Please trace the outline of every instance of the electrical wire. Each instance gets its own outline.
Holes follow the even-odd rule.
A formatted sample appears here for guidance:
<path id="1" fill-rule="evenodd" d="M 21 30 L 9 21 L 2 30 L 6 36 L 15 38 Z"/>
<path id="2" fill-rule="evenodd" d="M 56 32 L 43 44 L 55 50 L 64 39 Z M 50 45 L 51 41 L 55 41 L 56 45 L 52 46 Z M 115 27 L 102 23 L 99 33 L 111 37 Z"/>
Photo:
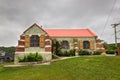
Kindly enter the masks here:
<path id="1" fill-rule="evenodd" d="M 115 5 L 117 1 L 118 0 L 114 0 L 112 7 L 109 14 L 108 15 L 106 20 L 105 23 L 102 33 L 101 32 L 100 37 L 102 36 L 108 23 L 108 21 L 113 11 Z"/>

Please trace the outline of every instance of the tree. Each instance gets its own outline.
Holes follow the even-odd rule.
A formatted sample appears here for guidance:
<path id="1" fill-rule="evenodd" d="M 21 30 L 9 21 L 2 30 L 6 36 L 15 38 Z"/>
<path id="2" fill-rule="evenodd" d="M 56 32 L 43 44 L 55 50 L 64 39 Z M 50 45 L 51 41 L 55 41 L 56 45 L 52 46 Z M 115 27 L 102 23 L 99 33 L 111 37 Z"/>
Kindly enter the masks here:
<path id="1" fill-rule="evenodd" d="M 58 42 L 55 38 L 53 41 L 52 39 L 52 53 L 55 54 L 59 53 L 61 50 L 60 48 L 61 46 L 59 42 L 59 40 Z"/>
<path id="2" fill-rule="evenodd" d="M 56 48 L 55 53 L 59 53 L 61 51 L 60 47 L 62 46 L 60 44 L 57 40 L 56 42 L 56 46 L 55 44 Z"/>
<path id="3" fill-rule="evenodd" d="M 15 47 L 11 46 L 13 47 L 0 47 L 0 50 L 2 50 L 9 53 L 15 53 Z"/>

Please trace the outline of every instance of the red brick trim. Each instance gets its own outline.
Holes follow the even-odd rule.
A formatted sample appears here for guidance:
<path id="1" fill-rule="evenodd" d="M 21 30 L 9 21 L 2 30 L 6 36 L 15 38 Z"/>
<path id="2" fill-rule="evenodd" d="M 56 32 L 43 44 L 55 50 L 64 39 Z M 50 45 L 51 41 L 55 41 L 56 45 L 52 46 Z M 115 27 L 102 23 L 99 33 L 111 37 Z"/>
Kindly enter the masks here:
<path id="1" fill-rule="evenodd" d="M 16 47 L 16 52 L 24 52 L 25 50 L 25 48 L 20 47 Z"/>

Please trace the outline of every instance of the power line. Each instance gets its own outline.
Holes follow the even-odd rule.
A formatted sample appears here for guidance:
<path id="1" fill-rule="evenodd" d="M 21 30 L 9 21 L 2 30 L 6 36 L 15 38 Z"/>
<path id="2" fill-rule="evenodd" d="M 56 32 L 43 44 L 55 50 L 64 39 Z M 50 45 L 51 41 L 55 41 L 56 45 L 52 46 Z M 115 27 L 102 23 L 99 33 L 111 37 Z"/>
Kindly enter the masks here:
<path id="1" fill-rule="evenodd" d="M 117 23 L 113 24 L 112 25 L 114 29 L 115 37 L 115 44 L 117 48 L 117 32 L 116 27 L 120 25 L 120 23 L 115 24 Z"/>
<path id="2" fill-rule="evenodd" d="M 114 0 L 114 2 L 111 9 L 109 14 L 108 15 L 106 20 L 105 23 L 103 30 L 100 36 L 100 38 L 103 34 L 105 30 L 105 28 L 111 15 L 112 13 L 117 0 Z"/>

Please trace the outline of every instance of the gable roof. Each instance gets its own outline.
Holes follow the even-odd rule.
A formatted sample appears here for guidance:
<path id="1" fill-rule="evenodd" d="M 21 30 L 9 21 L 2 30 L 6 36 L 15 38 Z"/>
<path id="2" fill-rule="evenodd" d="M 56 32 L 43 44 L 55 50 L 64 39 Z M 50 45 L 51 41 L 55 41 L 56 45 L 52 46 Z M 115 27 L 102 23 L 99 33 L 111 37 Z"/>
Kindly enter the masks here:
<path id="1" fill-rule="evenodd" d="M 96 37 L 98 36 L 91 31 L 92 30 L 86 29 L 45 29 L 47 30 L 42 29 L 42 26 L 39 26 L 35 23 L 32 25 L 22 33 L 25 33 L 30 29 L 35 26 L 39 28 L 39 29 L 43 31 L 47 34 L 52 37 Z"/>
<path id="2" fill-rule="evenodd" d="M 35 26 L 37 27 L 44 32 L 47 33 L 43 28 L 42 30 L 42 26 L 40 26 L 35 23 L 32 25 L 23 32 L 24 33 L 25 33 L 30 29 Z"/>
<path id="3" fill-rule="evenodd" d="M 48 36 L 55 37 L 96 37 L 98 36 L 91 31 L 92 30 L 86 29 L 46 29 L 45 31 L 50 35 Z"/>

